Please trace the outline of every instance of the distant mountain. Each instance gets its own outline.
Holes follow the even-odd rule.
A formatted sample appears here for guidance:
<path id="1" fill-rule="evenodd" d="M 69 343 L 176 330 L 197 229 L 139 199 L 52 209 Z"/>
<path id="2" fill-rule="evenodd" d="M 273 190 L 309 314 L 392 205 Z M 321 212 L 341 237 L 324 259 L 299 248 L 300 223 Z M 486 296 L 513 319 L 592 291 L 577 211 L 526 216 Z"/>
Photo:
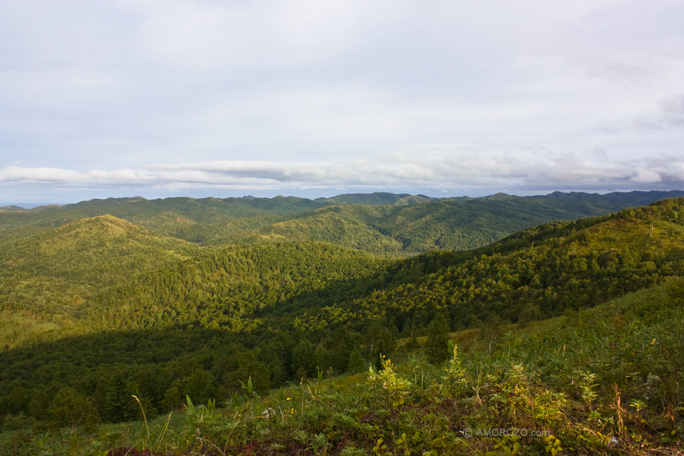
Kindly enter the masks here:
<path id="1" fill-rule="evenodd" d="M 210 241 L 218 243 L 233 242 L 255 242 L 266 239 L 291 240 L 314 240 L 330 242 L 375 253 L 412 254 L 436 250 L 467 250 L 487 245 L 520 230 L 550 221 L 571 220 L 610 213 L 624 208 L 660 200 L 683 192 L 633 192 L 629 194 L 614 194 L 604 195 L 580 193 L 567 194 L 557 193 L 545 196 L 519 197 L 502 194 L 481 198 L 452 199 L 434 200 L 411 206 L 346 204 L 326 207 L 293 215 L 271 224 L 239 232 Z"/>
<path id="2" fill-rule="evenodd" d="M 70 205 L 43 207 L 27 210 L 14 209 L 0 212 L 0 240 L 32 235 L 46 228 L 52 228 L 84 218 L 109 214 L 136 224 L 156 233 L 206 245 L 219 245 L 273 241 L 300 241 L 311 240 L 329 242 L 374 253 L 409 255 L 435 250 L 466 250 L 486 245 L 522 229 L 555 220 L 572 220 L 589 216 L 602 215 L 628 207 L 635 207 L 663 199 L 684 195 L 682 191 L 613 193 L 604 195 L 581 193 L 554 193 L 543 196 L 520 197 L 500 194 L 479 198 L 452 198 L 438 199 L 417 195 L 382 193 L 342 195 L 314 200 L 293 197 L 257 198 L 173 198 L 149 200 L 140 197 L 93 200 Z"/>
<path id="3" fill-rule="evenodd" d="M 318 198 L 315 201 L 333 205 L 346 204 L 375 205 L 390 205 L 403 206 L 421 204 L 436 200 L 435 198 L 431 198 L 423 195 L 397 194 L 382 192 L 367 194 L 344 194 L 328 198 Z"/>
<path id="4" fill-rule="evenodd" d="M 308 199 L 292 197 L 258 198 L 207 198 L 199 199 L 182 197 L 150 200 L 140 197 L 120 198 L 97 199 L 61 206 L 44 206 L 28 210 L 15 210 L 10 213 L 0 213 L 0 230 L 13 227 L 31 224 L 46 227 L 53 227 L 83 218 L 109 214 L 154 229 L 158 217 L 167 217 L 172 214 L 194 222 L 204 224 L 219 223 L 238 218 L 261 216 L 265 213 L 272 215 L 282 215 L 300 212 L 321 207 L 325 205 Z"/>

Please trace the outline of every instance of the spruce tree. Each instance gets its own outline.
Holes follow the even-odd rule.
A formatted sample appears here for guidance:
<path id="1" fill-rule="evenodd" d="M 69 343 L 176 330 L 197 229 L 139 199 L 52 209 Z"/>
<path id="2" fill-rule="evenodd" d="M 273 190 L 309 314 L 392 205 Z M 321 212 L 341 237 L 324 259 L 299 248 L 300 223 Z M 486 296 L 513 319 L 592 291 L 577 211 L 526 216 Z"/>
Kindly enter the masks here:
<path id="1" fill-rule="evenodd" d="M 349 358 L 348 369 L 350 373 L 355 373 L 362 372 L 367 369 L 367 364 L 365 360 L 362 355 L 356 347 L 350 353 Z"/>
<path id="2" fill-rule="evenodd" d="M 449 356 L 448 341 L 449 343 L 449 329 L 446 320 L 442 314 L 438 314 L 436 318 L 429 324 L 427 331 L 427 338 L 425 346 L 425 350 L 430 363 L 436 364 L 446 360 Z"/>

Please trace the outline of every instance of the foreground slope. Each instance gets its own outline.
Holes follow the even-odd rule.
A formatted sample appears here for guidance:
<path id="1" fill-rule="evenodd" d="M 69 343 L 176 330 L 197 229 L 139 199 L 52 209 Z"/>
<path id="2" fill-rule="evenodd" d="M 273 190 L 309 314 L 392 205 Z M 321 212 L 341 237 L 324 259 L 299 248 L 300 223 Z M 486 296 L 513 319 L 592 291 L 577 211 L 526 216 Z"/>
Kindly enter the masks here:
<path id="1" fill-rule="evenodd" d="M 383 370 L 328 380 L 308 380 L 268 394 L 251 390 L 252 383 L 225 403 L 223 410 L 198 398 L 187 400 L 183 410 L 155 420 L 90 428 L 76 416 L 70 427 L 46 432 L 38 427 L 22 431 L 5 430 L 0 436 L 0 446 L 6 454 L 27 455 L 40 453 L 160 455 L 299 454 L 359 455 L 368 454 L 516 454 L 679 455 L 684 442 L 683 391 L 679 386 L 684 382 L 684 314 L 684 280 L 675 279 L 590 309 L 523 327 L 508 326 L 497 347 L 489 349 L 485 330 L 452 333 L 454 348 L 452 358 L 441 365 L 429 365 L 419 351 L 383 360 Z M 178 336 L 177 348 L 189 343 L 187 337 Z M 102 370 L 103 377 L 111 376 L 113 365 Z M 148 419 L 152 410 L 148 401 L 143 402 Z M 140 410 L 133 409 L 130 418 L 140 419 Z M 56 414 L 68 424 L 71 415 Z"/>

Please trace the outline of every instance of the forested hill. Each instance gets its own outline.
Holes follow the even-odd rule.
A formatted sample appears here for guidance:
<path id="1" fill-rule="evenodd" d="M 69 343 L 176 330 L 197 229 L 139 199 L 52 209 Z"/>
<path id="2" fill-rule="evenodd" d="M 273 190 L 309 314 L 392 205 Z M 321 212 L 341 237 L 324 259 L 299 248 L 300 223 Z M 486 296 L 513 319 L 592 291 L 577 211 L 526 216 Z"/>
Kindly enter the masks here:
<path id="1" fill-rule="evenodd" d="M 259 198 L 172 198 L 152 200 L 141 198 L 125 198 L 88 201 L 64 206 L 48 206 L 22 211 L 15 207 L 0 209 L 0 240 L 21 238 L 84 218 L 109 214 L 143 227 L 158 234 L 177 238 L 204 245 L 219 245 L 273 241 L 323 241 L 375 253 L 401 255 L 421 253 L 433 250 L 465 250 L 487 245 L 517 231 L 550 221 L 571 220 L 610 213 L 628 207 L 639 206 L 670 197 L 684 196 L 684 191 L 612 193 L 604 195 L 581 193 L 555 193 L 543 196 L 520 197 L 501 194 L 480 198 L 431 198 L 420 195 L 382 193 L 342 195 L 314 200 L 291 197 Z"/>
<path id="2" fill-rule="evenodd" d="M 3 306 L 0 333 L 8 346 L 0 351 L 0 408 L 4 411 L 3 426 L 32 422 L 70 424 L 59 412 L 64 397 L 71 398 L 95 419 L 112 422 L 138 418 L 139 409 L 129 396 L 136 393 L 150 414 L 178 409 L 186 394 L 201 402 L 214 397 L 220 402 L 245 391 L 242 386 L 250 377 L 258 392 L 331 369 L 337 373 L 380 364 L 380 354 L 393 356 L 399 336 L 425 335 L 432 321 L 446 321 L 444 329 L 476 328 L 492 350 L 502 336 L 501 325 L 526 322 L 572 312 L 684 275 L 684 197 L 599 217 L 541 225 L 510 236 L 490 246 L 464 252 L 433 252 L 405 259 L 383 257 L 327 243 L 304 241 L 204 247 L 165 237 L 109 216 L 81 220 L 28 237 L 3 242 L 3 303 L 14 302 L 12 309 Z M 40 335 L 20 343 L 13 339 L 33 330 Z M 108 282 L 97 279 L 101 274 L 113 278 Z"/>
<path id="3" fill-rule="evenodd" d="M 560 220 L 572 220 L 590 216 L 603 215 L 632 205 L 626 202 L 630 198 L 581 194 L 553 194 L 543 197 L 518 197 L 506 195 L 495 195 L 491 197 L 460 200 L 442 200 L 404 207 L 389 206 L 348 205 L 327 207 L 297 215 L 258 230 L 252 238 L 303 240 L 320 240 L 378 253 L 415 253 L 436 250 L 466 250 L 488 245 L 518 231 L 546 222 Z M 647 199 L 645 194 L 633 194 L 635 202 Z"/>
<path id="4" fill-rule="evenodd" d="M 680 273 L 682 255 L 680 208 L 682 199 L 671 199 L 646 207 L 623 211 L 614 215 L 541 225 L 518 233 L 492 245 L 462 253 L 434 252 L 405 260 L 383 259 L 354 250 L 307 239 L 288 240 L 286 235 L 267 242 L 203 247 L 178 239 L 164 236 L 111 216 L 92 217 L 22 237 L 8 239 L 0 243 L 0 295 L 5 324 L 0 330 L 0 342 L 11 347 L 31 334 L 72 328 L 77 323 L 80 330 L 177 327 L 257 327 L 270 316 L 306 319 L 309 329 L 339 323 L 391 318 L 391 323 L 398 331 L 422 327 L 438 312 L 447 313 L 453 328 L 474 326 L 494 315 L 512 321 L 562 313 L 564 309 L 584 307 Z M 372 208 L 352 205 L 319 209 L 316 218 L 352 211 L 358 217 L 367 216 Z M 334 234 L 340 227 L 331 220 L 320 228 Z M 408 207 L 417 210 L 447 201 Z M 387 206 L 374 206 L 377 211 L 387 210 Z M 496 202 L 507 201 L 508 197 L 496 197 Z M 411 226 L 403 220 L 396 225 Z"/>
<path id="5" fill-rule="evenodd" d="M 92 298 L 84 325 L 104 330 L 115 329 L 200 328 L 219 329 L 234 333 L 248 333 L 262 326 L 271 330 L 284 327 L 289 331 L 290 318 L 286 316 L 278 321 L 265 321 L 260 317 L 275 309 L 295 303 L 297 308 L 331 300 L 349 300 L 370 293 L 376 285 L 378 278 L 392 261 L 366 253 L 325 243 L 307 242 L 290 242 L 235 246 L 213 249 L 195 258 L 140 275 L 133 281 L 124 281 Z"/>
<path id="6" fill-rule="evenodd" d="M 117 283 L 134 281 L 137 275 L 146 271 L 152 271 L 199 255 L 200 247 L 183 240 L 161 236 L 123 220 L 108 215 L 83 219 L 27 236 L 0 241 L 0 295 L 2 318 L 0 325 L 0 343 L 10 346 L 14 345 L 34 334 L 66 328 L 78 321 L 94 295 L 104 289 Z"/>
<path id="7" fill-rule="evenodd" d="M 7 241 L 0 244 L 0 261 L 2 261 L 4 274 L 13 273 L 22 274 L 38 279 L 48 277 L 61 277 L 81 283 L 91 283 L 106 286 L 123 277 L 130 276 L 131 272 L 158 268 L 170 261 L 176 261 L 196 255 L 199 250 L 197 246 L 179 239 L 160 236 L 136 225 L 109 215 L 105 215 L 80 220 L 21 239 Z"/>
<path id="8" fill-rule="evenodd" d="M 380 280 L 384 285 L 368 295 L 329 307 L 303 307 L 298 315 L 303 327 L 326 328 L 333 321 L 354 323 L 384 318 L 401 333 L 416 330 L 420 333 L 437 314 L 446 315 L 452 329 L 476 327 L 487 321 L 520 321 L 537 319 L 596 305 L 615 297 L 667 279 L 684 276 L 684 198 L 678 198 L 655 203 L 649 206 L 625 210 L 612 215 L 569 222 L 554 222 L 520 232 L 490 246 L 467 252 L 433 252 L 392 264 Z"/>
<path id="9" fill-rule="evenodd" d="M 645 207 L 625 210 L 612 215 L 569 222 L 554 222 L 523 231 L 490 246 L 466 252 L 435 252 L 404 260 L 384 259 L 350 249 L 314 242 L 276 242 L 206 249 L 196 256 L 151 270 L 138 269 L 139 273 L 130 280 L 120 280 L 88 297 L 86 310 L 79 315 L 82 324 L 93 329 L 148 329 L 198 327 L 240 333 L 250 332 L 260 327 L 316 334 L 329 328 L 348 326 L 361 331 L 372 321 L 382 321 L 395 332 L 421 331 L 438 314 L 445 315 L 453 329 L 475 327 L 494 318 L 514 322 L 558 315 L 568 310 L 590 307 L 617 296 L 684 274 L 684 220 L 680 216 L 684 207 L 684 199 L 671 199 Z"/>

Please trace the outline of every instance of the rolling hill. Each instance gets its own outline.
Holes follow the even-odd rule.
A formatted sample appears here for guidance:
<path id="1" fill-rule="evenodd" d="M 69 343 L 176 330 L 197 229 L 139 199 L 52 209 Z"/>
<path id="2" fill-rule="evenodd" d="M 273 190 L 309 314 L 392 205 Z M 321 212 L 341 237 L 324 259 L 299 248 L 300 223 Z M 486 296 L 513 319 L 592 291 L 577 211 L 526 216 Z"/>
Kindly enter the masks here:
<path id="1" fill-rule="evenodd" d="M 450 198 L 440 199 L 402 194 L 379 193 L 348 195 L 313 200 L 290 197 L 262 198 L 171 198 L 156 200 L 140 198 L 125 198 L 88 201 L 70 205 L 45 207 L 28 210 L 0 210 L 0 239 L 21 237 L 87 217 L 109 214 L 136 224 L 156 233 L 206 245 L 262 242 L 266 240 L 316 240 L 377 253 L 396 255 L 411 255 L 432 250 L 465 250 L 487 245 L 517 231 L 550 221 L 571 220 L 610 213 L 628 207 L 638 206 L 671 197 L 684 196 L 684 192 L 645 192 L 613 193 L 604 195 L 580 193 L 555 193 L 543 196 L 519 197 L 501 194 L 480 198 Z"/>
<path id="2" fill-rule="evenodd" d="M 0 350 L 0 426 L 4 429 L 52 429 L 69 423 L 62 413 L 66 399 L 82 416 L 113 423 L 137 418 L 139 410 L 128 398 L 135 393 L 150 415 L 178 409 L 187 394 L 200 403 L 211 399 L 239 401 L 248 381 L 259 393 L 298 379 L 357 370 L 359 365 L 383 366 L 382 355 L 393 356 L 402 347 L 410 352 L 428 341 L 415 339 L 434 330 L 436 321 L 445 321 L 444 330 L 464 330 L 460 343 L 468 349 L 469 385 L 478 386 L 477 372 L 487 368 L 495 380 L 491 395 L 504 390 L 517 370 L 500 366 L 513 355 L 540 376 L 530 388 L 544 387 L 544 396 L 568 387 L 565 380 L 583 381 L 567 362 L 587 371 L 595 364 L 603 380 L 615 383 L 659 422 L 658 427 L 669 432 L 682 422 L 674 405 L 682 394 L 665 385 L 654 387 L 668 402 L 645 399 L 649 371 L 682 376 L 663 360 L 680 349 L 666 331 L 667 315 L 659 315 L 658 301 L 672 318 L 679 318 L 677 295 L 684 272 L 684 198 L 674 198 L 614 213 L 569 221 L 555 221 L 524 229 L 489 245 L 465 251 L 433 251 L 408 258 L 380 256 L 361 251 L 361 244 L 396 246 L 396 234 L 413 233 L 408 245 L 426 245 L 435 235 L 417 236 L 424 231 L 454 233 L 459 226 L 489 228 L 500 237 L 504 232 L 494 221 L 527 224 L 536 216 L 576 218 L 582 210 L 600 214 L 615 202 L 594 200 L 592 196 L 556 194 L 543 198 L 521 198 L 495 194 L 492 198 L 434 201 L 409 206 L 338 204 L 294 213 L 250 231 L 253 240 L 201 246 L 142 227 L 111 215 L 97 215 L 63 223 L 49 216 L 24 235 L 8 236 L 0 244 L 2 310 L 0 332 L 4 348 Z M 584 310 L 625 298 L 633 310 L 643 295 L 653 304 L 606 323 L 625 330 L 631 345 L 648 336 L 645 346 L 667 343 L 652 364 L 612 343 L 610 356 L 598 355 L 594 332 L 553 339 L 560 329 L 534 335 L 535 322 L 546 318 L 585 319 L 603 313 Z M 579 443 L 580 424 L 601 401 L 605 417 L 612 406 L 609 400 L 592 399 L 580 409 L 567 405 L 578 420 L 562 425 L 575 450 L 598 447 Z M 571 340 L 594 354 L 561 361 L 536 354 L 541 340 L 553 340 L 554 350 Z M 609 361 L 618 351 L 632 361 L 633 377 L 621 379 L 627 368 L 612 368 Z M 500 414 L 490 395 L 486 410 L 502 422 L 518 423 L 514 415 Z M 420 397 L 443 391 L 438 383 L 426 387 L 411 401 L 429 408 Z M 608 426 L 626 436 L 616 423 L 590 427 L 594 433 Z M 177 215 L 166 206 L 160 213 L 171 223 Z M 462 392 L 452 400 L 476 401 L 478 397 Z M 145 201 L 108 202 L 122 209 Z M 661 435 L 633 421 L 643 435 Z M 642 326 L 628 323 L 636 311 Z M 548 429 L 560 425 L 552 420 L 543 422 Z M 527 346 L 524 337 L 532 337 L 538 343 Z M 362 239 L 354 248 L 333 244 L 347 244 Z M 260 218 L 235 217 L 237 223 Z M 520 340 L 506 333 L 520 330 Z M 358 417 L 385 426 L 364 414 Z"/>
<path id="3" fill-rule="evenodd" d="M 164 237 L 112 216 L 106 215 L 83 219 L 52 229 L 42 230 L 30 236 L 8 239 L 0 243 L 0 296 L 4 321 L 0 330 L 0 344 L 10 346 L 15 345 L 33 334 L 55 331 L 63 327 L 68 327 L 79 320 L 91 297 L 107 287 L 120 282 L 135 280 L 136 275 L 145 271 L 156 270 L 164 265 L 184 260 L 198 254 L 199 247 L 179 239 Z M 16 327 L 24 328 L 17 334 Z"/>
<path id="4" fill-rule="evenodd" d="M 684 204 L 684 199 L 678 198 L 655 203 L 649 206 L 625 210 L 615 214 L 569 222 L 555 222 L 522 231 L 489 246 L 465 252 L 433 252 L 405 260 L 390 263 L 383 275 L 376 278 L 377 284 L 372 293 L 349 300 L 318 301 L 297 307 L 286 307 L 288 316 L 298 318 L 314 328 L 328 327 L 331 320 L 357 328 L 364 326 L 358 323 L 381 319 L 400 332 L 407 334 L 412 330 L 420 332 L 440 313 L 446 316 L 452 329 L 472 328 L 492 320 L 514 322 L 558 315 L 599 304 L 613 298 L 684 274 Z M 283 317 L 274 306 L 275 319 Z"/>

